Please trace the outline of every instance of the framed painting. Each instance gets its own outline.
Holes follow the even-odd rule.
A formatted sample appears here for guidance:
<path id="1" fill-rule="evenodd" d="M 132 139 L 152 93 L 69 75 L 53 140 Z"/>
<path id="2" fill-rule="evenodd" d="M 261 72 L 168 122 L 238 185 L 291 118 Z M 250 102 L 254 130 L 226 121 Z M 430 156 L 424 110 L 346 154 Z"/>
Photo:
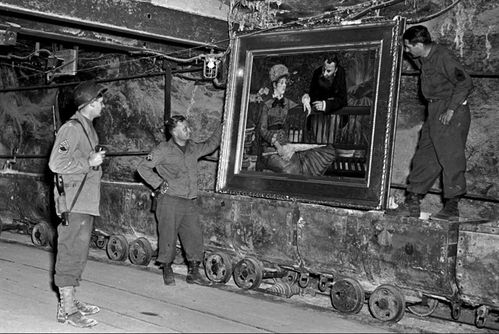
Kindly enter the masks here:
<path id="1" fill-rule="evenodd" d="M 322 28 L 253 33 L 239 36 L 233 40 L 225 105 L 224 123 L 216 188 L 217 192 L 284 200 L 300 201 L 341 207 L 367 209 L 382 209 L 386 208 L 399 89 L 402 51 L 401 37 L 405 24 L 403 17 L 392 21 L 355 25 L 345 25 Z"/>

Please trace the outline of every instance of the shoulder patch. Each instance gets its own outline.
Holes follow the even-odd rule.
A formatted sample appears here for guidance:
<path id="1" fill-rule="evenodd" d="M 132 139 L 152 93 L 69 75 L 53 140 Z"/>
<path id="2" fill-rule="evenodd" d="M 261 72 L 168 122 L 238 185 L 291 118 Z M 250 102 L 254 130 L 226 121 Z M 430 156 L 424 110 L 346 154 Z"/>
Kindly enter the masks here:
<path id="1" fill-rule="evenodd" d="M 68 153 L 70 147 L 69 143 L 70 142 L 66 139 L 59 143 L 58 153 L 64 154 Z"/>

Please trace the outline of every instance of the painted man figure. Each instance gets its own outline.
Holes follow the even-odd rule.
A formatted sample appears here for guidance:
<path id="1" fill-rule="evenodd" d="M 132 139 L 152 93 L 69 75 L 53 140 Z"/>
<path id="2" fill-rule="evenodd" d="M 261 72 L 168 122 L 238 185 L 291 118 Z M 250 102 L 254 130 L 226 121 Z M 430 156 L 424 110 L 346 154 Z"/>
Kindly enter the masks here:
<path id="1" fill-rule="evenodd" d="M 312 111 L 323 113 L 326 115 L 332 115 L 338 110 L 347 105 L 348 96 L 347 95 L 346 76 L 344 68 L 340 64 L 336 55 L 325 57 L 323 64 L 319 67 L 315 69 L 310 84 L 309 93 L 305 93 L 302 97 L 302 102 L 309 115 Z M 321 130 L 324 126 L 321 120 L 325 119 L 323 116 L 312 115 L 308 118 L 307 127 L 309 140 L 322 142 L 321 135 Z M 348 115 L 340 115 L 338 127 L 340 130 L 347 124 L 349 119 Z M 337 116 L 329 116 L 329 118 L 334 118 Z"/>
<path id="2" fill-rule="evenodd" d="M 304 94 L 302 97 L 302 102 L 309 113 L 314 110 L 322 112 L 326 114 L 331 114 L 335 111 L 347 105 L 347 94 L 345 70 L 339 64 L 338 58 L 335 56 L 324 58 L 324 63 L 314 71 L 310 85 L 309 93 Z"/>
<path id="3" fill-rule="evenodd" d="M 409 174 L 406 199 L 397 212 L 407 216 L 420 217 L 420 201 L 429 190 L 439 176 L 442 176 L 444 206 L 442 210 L 431 218 L 450 220 L 459 220 L 459 214 L 458 202 L 461 196 L 466 193 L 466 185 L 465 172 L 466 168 L 465 147 L 470 124 L 470 111 L 467 99 L 473 88 L 472 80 L 458 60 L 445 48 L 433 42 L 427 28 L 421 25 L 417 25 L 406 30 L 403 35 L 405 51 L 416 59 L 416 64 L 420 70 L 421 90 L 428 104 L 428 114 L 422 128 L 418 145 L 412 163 L 412 168 Z"/>
<path id="4" fill-rule="evenodd" d="M 55 266 L 54 283 L 58 288 L 60 296 L 60 301 L 58 305 L 57 320 L 78 327 L 91 327 L 97 324 L 96 320 L 85 317 L 99 312 L 99 307 L 86 304 L 76 299 L 75 292 L 80 280 L 87 261 L 92 230 L 95 217 L 100 215 L 99 209 L 100 201 L 100 187 L 102 171 L 100 167 L 105 156 L 105 151 L 95 151 L 99 141 L 98 136 L 92 122 L 95 118 L 100 117 L 103 107 L 103 95 L 106 90 L 103 86 L 93 81 L 88 81 L 80 84 L 75 88 L 74 99 L 78 110 L 58 131 L 49 161 L 49 167 L 58 179 L 58 185 L 54 189 L 56 208 L 56 213 L 66 219 L 65 223 L 58 226 L 57 230 L 58 234 L 57 251 Z"/>
<path id="5" fill-rule="evenodd" d="M 164 285 L 175 286 L 174 272 L 171 266 L 176 256 L 176 243 L 178 235 L 183 246 L 188 264 L 188 274 L 185 282 L 192 284 L 207 285 L 212 285 L 199 271 L 199 267 L 203 259 L 204 250 L 202 226 L 199 217 L 199 209 L 196 202 L 198 194 L 198 159 L 213 152 L 220 145 L 221 135 L 221 125 L 219 125 L 211 137 L 202 143 L 196 143 L 191 140 L 191 129 L 185 117 L 176 114 L 166 121 L 166 127 L 171 136 L 170 140 L 159 143 L 139 165 L 137 170 L 140 175 L 150 186 L 154 188 L 159 196 L 156 211 L 156 216 L 158 224 L 158 254 L 157 261 L 162 266 Z"/>

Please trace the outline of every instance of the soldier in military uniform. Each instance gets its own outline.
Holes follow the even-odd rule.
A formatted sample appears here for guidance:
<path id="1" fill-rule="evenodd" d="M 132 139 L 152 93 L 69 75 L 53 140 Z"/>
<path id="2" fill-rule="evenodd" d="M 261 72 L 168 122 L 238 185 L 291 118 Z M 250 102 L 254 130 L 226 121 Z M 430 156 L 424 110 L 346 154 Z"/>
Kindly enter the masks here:
<path id="1" fill-rule="evenodd" d="M 470 111 L 467 100 L 473 88 L 472 79 L 457 59 L 445 48 L 433 42 L 427 28 L 421 25 L 417 25 L 406 30 L 403 35 L 405 51 L 411 55 L 416 61 L 416 65 L 420 71 L 421 91 L 428 104 L 428 114 L 422 128 L 418 145 L 412 163 L 412 168 L 408 177 L 408 183 L 406 200 L 397 212 L 407 216 L 420 217 L 420 201 L 429 190 L 439 176 L 442 176 L 444 206 L 442 210 L 431 218 L 450 220 L 459 220 L 459 214 L 458 202 L 461 196 L 466 193 L 466 184 L 465 173 L 466 167 L 465 146 L 470 125 Z"/>
<path id="2" fill-rule="evenodd" d="M 204 248 L 202 227 L 199 217 L 199 209 L 196 202 L 198 194 L 198 159 L 213 152 L 220 144 L 222 128 L 220 124 L 209 139 L 201 143 L 196 143 L 191 140 L 191 129 L 185 117 L 178 115 L 174 115 L 166 121 L 166 127 L 171 136 L 170 140 L 161 142 L 150 153 L 138 166 L 137 171 L 142 178 L 154 189 L 157 197 L 156 217 L 158 224 L 158 253 L 157 262 L 161 264 L 164 284 L 168 286 L 175 285 L 174 273 L 171 266 L 176 254 L 176 241 L 178 235 L 185 252 L 188 266 L 187 283 L 207 286 L 212 284 L 199 271 L 199 267 L 203 259 Z"/>
<path id="3" fill-rule="evenodd" d="M 100 167 L 105 156 L 105 152 L 95 150 L 99 142 L 98 136 L 92 122 L 95 118 L 100 117 L 103 107 L 103 95 L 106 90 L 103 86 L 93 81 L 88 81 L 80 84 L 75 88 L 74 99 L 77 109 L 76 113 L 59 129 L 49 159 L 49 168 L 59 179 L 60 184 L 54 188 L 56 214 L 65 218 L 65 223 L 58 226 L 58 237 L 54 279 L 54 283 L 58 288 L 60 296 L 57 313 L 57 320 L 78 327 L 91 327 L 97 324 L 96 320 L 86 317 L 99 311 L 99 307 L 81 302 L 75 298 L 75 288 L 79 285 L 88 257 L 91 234 L 95 217 L 100 215 L 99 211 L 100 197 L 100 187 L 102 171 Z"/>

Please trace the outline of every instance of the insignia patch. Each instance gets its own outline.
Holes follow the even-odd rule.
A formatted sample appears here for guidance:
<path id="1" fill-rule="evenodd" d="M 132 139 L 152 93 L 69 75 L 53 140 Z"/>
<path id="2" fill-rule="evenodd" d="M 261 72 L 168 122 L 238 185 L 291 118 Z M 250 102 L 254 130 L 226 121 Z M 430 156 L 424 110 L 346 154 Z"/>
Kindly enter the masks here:
<path id="1" fill-rule="evenodd" d="M 151 153 L 147 155 L 146 160 L 148 161 L 152 161 L 153 157 Z"/>
<path id="2" fill-rule="evenodd" d="M 69 150 L 69 141 L 66 139 L 59 144 L 58 153 L 62 153 L 64 154 L 68 152 Z"/>

